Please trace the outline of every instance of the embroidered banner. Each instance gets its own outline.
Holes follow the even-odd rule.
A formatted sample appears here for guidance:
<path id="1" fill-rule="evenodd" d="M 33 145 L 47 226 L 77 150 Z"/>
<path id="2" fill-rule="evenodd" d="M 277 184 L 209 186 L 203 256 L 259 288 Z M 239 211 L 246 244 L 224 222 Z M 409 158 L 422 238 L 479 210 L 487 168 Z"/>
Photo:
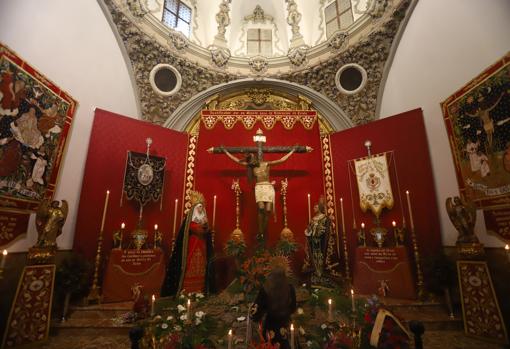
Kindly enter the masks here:
<path id="1" fill-rule="evenodd" d="M 355 160 L 355 169 L 359 193 L 360 203 L 360 208 L 364 213 L 368 209 L 372 211 L 377 218 L 385 207 L 391 209 L 394 204 L 394 200 L 391 186 L 386 155 L 386 154 L 372 156 Z"/>
<path id="2" fill-rule="evenodd" d="M 43 198 L 52 198 L 55 188 L 59 169 L 64 152 L 65 144 L 74 113 L 76 104 L 75 100 L 47 79 L 5 46 L 0 43 L 0 206 L 11 209 L 35 211 Z"/>
<path id="3" fill-rule="evenodd" d="M 8 244 L 13 241 L 19 236 L 23 234 L 26 234 L 30 215 L 26 213 L 13 212 L 2 210 L 0 208 L 0 248 Z"/>

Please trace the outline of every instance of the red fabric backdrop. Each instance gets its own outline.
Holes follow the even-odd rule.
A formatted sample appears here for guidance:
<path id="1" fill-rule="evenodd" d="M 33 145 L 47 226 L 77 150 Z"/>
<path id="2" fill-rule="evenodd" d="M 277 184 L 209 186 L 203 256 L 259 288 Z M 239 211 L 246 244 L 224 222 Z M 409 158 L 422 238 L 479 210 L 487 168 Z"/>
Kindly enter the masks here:
<path id="1" fill-rule="evenodd" d="M 110 197 L 104 235 L 103 252 L 109 252 L 112 246 L 112 232 L 120 227 L 121 222 L 126 222 L 125 242 L 129 237 L 129 232 L 133 230 L 138 220 L 138 207 L 135 203 L 124 200 L 122 208 L 120 202 L 127 151 L 146 152 L 145 138 L 151 137 L 153 141 L 150 151 L 152 155 L 166 157 L 165 182 L 163 205 L 161 212 L 159 201 L 148 204 L 144 211 L 145 226 L 149 231 L 149 240 L 152 244 L 154 223 L 158 225 L 164 236 L 164 245 L 167 250 L 171 243 L 174 203 L 175 199 L 179 198 L 179 212 L 177 230 L 181 220 L 184 174 L 188 138 L 187 134 L 175 131 L 99 109 L 96 109 L 85 168 L 74 241 L 74 249 L 82 253 L 90 260 L 94 259 L 101 220 L 106 190 L 110 189 Z"/>
<path id="2" fill-rule="evenodd" d="M 222 145 L 227 146 L 254 146 L 253 136 L 258 128 L 262 129 L 267 138 L 266 146 L 277 146 L 308 145 L 314 149 L 311 153 L 294 154 L 284 163 L 271 168 L 270 179 L 275 181 L 277 223 L 271 215 L 268 226 L 268 245 L 273 247 L 280 237 L 280 233 L 283 228 L 283 209 L 280 192 L 282 179 L 288 178 L 287 202 L 288 206 L 288 224 L 301 248 L 294 258 L 294 272 L 300 272 L 303 258 L 304 232 L 308 222 L 307 193 L 311 194 L 312 206 L 323 192 L 322 164 L 319 129 L 317 120 L 312 129 L 306 130 L 301 123 L 296 123 L 291 130 L 285 129 L 281 122 L 277 122 L 272 129 L 266 129 L 262 123 L 258 121 L 250 131 L 241 122 L 237 122 L 233 128 L 229 130 L 224 127 L 223 123 L 219 122 L 210 130 L 201 125 L 196 157 L 195 188 L 205 195 L 207 202 L 208 215 L 211 223 L 212 217 L 213 196 L 217 194 L 217 202 L 215 248 L 218 259 L 217 270 L 221 270 L 222 275 L 218 280 L 220 286 L 225 285 L 233 275 L 231 260 L 225 259 L 223 249 L 235 226 L 235 195 L 231 188 L 233 179 L 239 178 L 242 192 L 240 202 L 241 214 L 240 225 L 248 246 L 248 255 L 256 244 L 257 224 L 257 211 L 254 194 L 254 182 L 248 183 L 246 168 L 235 163 L 223 154 L 211 154 L 206 151 L 210 147 Z M 264 160 L 272 160 L 279 158 L 285 154 L 264 154 Z M 243 154 L 234 154 L 242 159 Z"/>
<path id="3" fill-rule="evenodd" d="M 335 185 L 337 204 L 340 197 L 344 197 L 344 206 L 350 264 L 352 270 L 357 240 L 352 230 L 353 222 L 353 209 L 350 197 L 348 170 L 348 160 L 359 158 L 367 155 L 367 150 L 364 145 L 365 140 L 370 140 L 372 144 L 372 154 L 393 151 L 400 184 L 400 194 L 403 202 L 407 225 L 409 228 L 409 219 L 405 191 L 410 191 L 413 214 L 419 249 L 422 257 L 432 254 L 440 249 L 441 241 L 439 218 L 432 171 L 423 117 L 421 109 L 415 109 L 398 115 L 336 133 L 331 135 L 332 150 L 334 165 Z M 382 225 L 390 230 L 393 219 L 400 227 L 402 223 L 402 203 L 399 199 L 398 191 L 393 162 L 389 164 L 393 194 L 395 198 L 395 205 L 391 211 L 385 209 L 381 215 Z M 364 213 L 360 210 L 356 179 L 351 171 L 352 194 L 354 205 L 354 214 L 358 228 L 363 221 L 367 226 L 367 231 L 374 226 L 373 221 L 374 215 L 368 211 Z M 407 241 L 407 246 L 411 247 L 409 235 Z M 367 240 L 372 238 L 367 233 Z"/>

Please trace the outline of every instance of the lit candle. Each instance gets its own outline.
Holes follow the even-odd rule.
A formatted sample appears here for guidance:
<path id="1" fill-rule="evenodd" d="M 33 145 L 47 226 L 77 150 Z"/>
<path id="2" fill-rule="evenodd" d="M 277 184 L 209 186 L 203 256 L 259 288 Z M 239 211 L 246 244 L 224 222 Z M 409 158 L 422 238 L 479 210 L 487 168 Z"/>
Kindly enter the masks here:
<path id="1" fill-rule="evenodd" d="M 228 333 L 228 349 L 232 349 L 233 336 L 232 329 L 230 329 Z"/>
<path id="2" fill-rule="evenodd" d="M 2 258 L 0 264 L 0 269 L 3 269 L 5 266 L 6 260 L 8 253 L 8 252 L 5 248 L 2 253 Z"/>
<path id="3" fill-rule="evenodd" d="M 345 228 L 344 211 L 343 202 L 343 198 L 340 198 L 341 211 L 342 227 L 342 232 L 345 232 Z"/>
<path id="4" fill-rule="evenodd" d="M 505 250 L 509 260 L 510 262 L 510 248 L 508 244 L 505 245 Z M 4 250 L 4 255 L 6 255 L 6 250 Z"/>
<path id="5" fill-rule="evenodd" d="M 108 189 L 106 192 L 106 194 L 104 206 L 102 219 L 101 223 L 101 227 L 100 231 L 103 232 L 104 228 L 105 221 L 106 217 L 107 210 L 109 199 L 109 197 L 110 193 Z"/>
<path id="6" fill-rule="evenodd" d="M 295 331 L 293 323 L 291 323 L 290 328 L 291 337 L 290 341 L 291 349 L 294 349 L 295 347 Z"/>
<path id="7" fill-rule="evenodd" d="M 191 301 L 189 298 L 187 301 L 187 321 L 190 322 L 191 320 Z"/>
<path id="8" fill-rule="evenodd" d="M 125 223 L 121 223 L 121 228 L 122 230 L 125 229 Z"/>
<path id="9" fill-rule="evenodd" d="M 414 222 L 413 218 L 412 209 L 410 198 L 410 193 L 407 189 L 406 191 L 407 201 L 409 209 L 410 225 L 412 231 L 414 231 Z"/>
<path id="10" fill-rule="evenodd" d="M 310 223 L 311 220 L 311 201 L 310 194 L 307 194 L 308 211 L 308 217 Z"/>
<path id="11" fill-rule="evenodd" d="M 352 288 L 351 291 L 351 300 L 352 306 L 352 310 L 354 313 L 356 309 L 355 308 L 354 290 Z"/>
<path id="12" fill-rule="evenodd" d="M 157 231 L 158 229 L 158 224 L 155 224 L 154 226 L 154 230 Z"/>
<path id="13" fill-rule="evenodd" d="M 152 318 L 155 314 L 155 296 L 153 293 L 152 297 L 151 308 L 151 316 Z"/>
<path id="14" fill-rule="evenodd" d="M 394 229 L 396 226 L 396 222 L 394 221 L 392 221 L 392 225 Z"/>
<path id="15" fill-rule="evenodd" d="M 361 229 L 363 230 L 365 228 L 365 224 L 363 223 L 361 223 Z"/>
<path id="16" fill-rule="evenodd" d="M 217 197 L 218 196 L 214 195 L 213 200 L 213 216 L 212 225 L 212 229 L 214 232 L 215 225 L 216 209 Z"/>
<path id="17" fill-rule="evenodd" d="M 328 321 L 331 322 L 333 321 L 332 312 L 332 299 L 330 299 L 332 298 L 328 299 Z"/>
<path id="18" fill-rule="evenodd" d="M 174 215 L 173 226 L 173 238 L 175 241 L 176 227 L 177 217 L 178 203 L 178 199 L 175 199 Z"/>

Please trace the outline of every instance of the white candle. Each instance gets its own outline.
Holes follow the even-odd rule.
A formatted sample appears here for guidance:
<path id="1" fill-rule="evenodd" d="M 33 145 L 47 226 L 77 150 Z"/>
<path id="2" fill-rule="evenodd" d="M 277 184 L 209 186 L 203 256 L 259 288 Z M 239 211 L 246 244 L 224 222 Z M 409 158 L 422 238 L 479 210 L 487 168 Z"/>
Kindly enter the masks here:
<path id="1" fill-rule="evenodd" d="M 396 222 L 394 221 L 392 221 L 392 225 L 394 229 L 396 226 Z"/>
<path id="2" fill-rule="evenodd" d="M 233 336 L 232 329 L 230 329 L 228 333 L 228 349 L 232 349 Z"/>
<path id="3" fill-rule="evenodd" d="M 157 231 L 158 229 L 158 224 L 155 224 L 154 226 L 154 230 Z"/>
<path id="4" fill-rule="evenodd" d="M 121 223 L 121 228 L 122 230 L 125 229 L 125 223 Z"/>
<path id="5" fill-rule="evenodd" d="M 109 195 L 110 193 L 108 189 L 106 192 L 106 194 L 104 206 L 102 219 L 101 223 L 101 227 L 100 231 L 103 232 L 104 228 L 105 221 L 106 217 L 107 210 L 109 199 Z"/>
<path id="6" fill-rule="evenodd" d="M 505 245 L 505 250 L 509 260 L 510 262 L 510 248 L 508 244 Z M 4 250 L 4 254 L 6 254 L 6 250 Z"/>
<path id="7" fill-rule="evenodd" d="M 0 264 L 0 269 L 4 269 L 8 252 L 5 248 L 2 253 L 2 256 Z"/>
<path id="8" fill-rule="evenodd" d="M 409 209 L 410 225 L 412 231 L 414 231 L 414 222 L 413 218 L 412 209 L 410 198 L 410 193 L 407 189 L 406 191 L 407 201 Z"/>
<path id="9" fill-rule="evenodd" d="M 191 301 L 189 298 L 187 301 L 187 321 L 190 322 L 191 322 Z"/>
<path id="10" fill-rule="evenodd" d="M 307 194 L 308 211 L 308 219 L 310 223 L 311 220 L 311 199 L 310 194 Z"/>
<path id="11" fill-rule="evenodd" d="M 178 203 L 178 199 L 175 199 L 174 215 L 173 226 L 173 238 L 175 241 L 176 227 L 177 217 Z"/>
<path id="12" fill-rule="evenodd" d="M 217 197 L 218 196 L 214 195 L 213 200 L 213 215 L 212 226 L 214 232 L 215 225 L 216 209 Z"/>
<path id="13" fill-rule="evenodd" d="M 351 300 L 352 306 L 352 310 L 354 313 L 356 309 L 355 308 L 354 292 L 353 288 L 352 290 L 351 288 Z"/>
<path id="14" fill-rule="evenodd" d="M 363 230 L 365 228 L 365 224 L 363 223 L 361 223 L 361 229 Z"/>
<path id="15" fill-rule="evenodd" d="M 294 349 L 295 347 L 295 331 L 293 323 L 291 323 L 290 328 L 291 337 L 290 342 L 291 349 Z"/>
<path id="16" fill-rule="evenodd" d="M 152 318 L 155 314 L 155 296 L 153 293 L 152 297 L 151 308 L 151 316 Z"/>
<path id="17" fill-rule="evenodd" d="M 332 298 L 328 299 L 328 321 L 333 321 L 332 312 L 332 299 L 330 299 Z"/>
<path id="18" fill-rule="evenodd" d="M 342 232 L 345 232 L 345 226 L 344 211 L 343 202 L 343 198 L 340 198 L 341 213 L 342 225 Z"/>

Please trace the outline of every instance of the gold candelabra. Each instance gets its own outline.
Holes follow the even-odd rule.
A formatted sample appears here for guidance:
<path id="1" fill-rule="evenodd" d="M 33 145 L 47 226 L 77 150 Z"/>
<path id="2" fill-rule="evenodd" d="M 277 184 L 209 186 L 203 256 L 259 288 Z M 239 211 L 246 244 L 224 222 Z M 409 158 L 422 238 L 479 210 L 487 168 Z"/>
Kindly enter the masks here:
<path id="1" fill-rule="evenodd" d="M 95 262 L 93 281 L 93 283 L 86 299 L 87 304 L 96 301 L 99 303 L 101 303 L 100 287 L 98 285 L 99 271 L 102 249 L 103 231 L 101 230 L 99 234 Z"/>
<path id="2" fill-rule="evenodd" d="M 244 239 L 242 230 L 240 228 L 240 223 L 239 225 L 240 217 L 240 196 L 242 193 L 239 183 L 239 179 L 235 180 L 233 180 L 232 187 L 231 187 L 235 194 L 236 198 L 236 227 L 233 231 L 231 235 L 231 239 L 237 242 L 243 241 Z"/>
<path id="3" fill-rule="evenodd" d="M 294 239 L 293 232 L 288 228 L 287 213 L 287 203 L 286 198 L 288 186 L 288 180 L 286 177 L 285 179 L 281 181 L 281 188 L 280 192 L 282 197 L 283 205 L 283 213 L 284 227 L 281 232 L 281 239 L 284 240 L 289 241 L 293 241 Z"/>

